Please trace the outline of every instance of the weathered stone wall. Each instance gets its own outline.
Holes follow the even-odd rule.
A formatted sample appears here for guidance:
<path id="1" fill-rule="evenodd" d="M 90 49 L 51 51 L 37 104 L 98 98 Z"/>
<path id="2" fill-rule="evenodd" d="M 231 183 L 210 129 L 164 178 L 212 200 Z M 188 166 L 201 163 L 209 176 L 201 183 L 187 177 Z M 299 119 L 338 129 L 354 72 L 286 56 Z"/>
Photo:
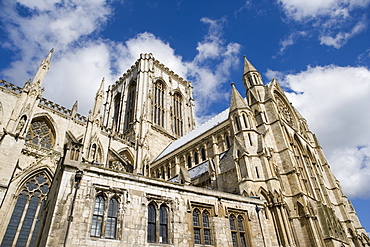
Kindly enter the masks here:
<path id="1" fill-rule="evenodd" d="M 255 209 L 256 205 L 262 206 L 263 202 L 259 200 L 196 187 L 171 183 L 156 179 L 150 179 L 140 176 L 124 173 L 89 165 L 81 164 L 84 172 L 74 206 L 73 220 L 68 235 L 67 246 L 168 246 L 168 244 L 155 243 L 151 244 L 147 242 L 146 235 L 148 215 L 147 208 L 149 203 L 154 202 L 158 205 L 165 202 L 169 209 L 169 246 L 194 246 L 192 214 L 193 208 L 208 208 L 210 212 L 211 237 L 213 246 L 232 246 L 230 226 L 228 216 L 230 210 L 237 212 L 245 216 L 245 223 L 247 238 L 254 246 L 263 246 L 261 226 L 269 230 L 272 224 L 261 215 L 261 225 L 258 220 Z M 101 192 L 106 193 L 108 197 L 114 195 L 120 198 L 118 224 L 118 237 L 114 240 L 92 237 L 90 235 L 95 196 Z M 53 221 L 50 229 L 47 246 L 57 246 L 63 244 L 73 195 L 75 191 L 74 184 L 74 175 L 77 168 L 66 166 L 61 185 L 58 191 L 58 197 L 54 212 Z M 268 238 L 268 231 L 264 233 Z M 278 246 L 274 244 L 270 246 Z"/>

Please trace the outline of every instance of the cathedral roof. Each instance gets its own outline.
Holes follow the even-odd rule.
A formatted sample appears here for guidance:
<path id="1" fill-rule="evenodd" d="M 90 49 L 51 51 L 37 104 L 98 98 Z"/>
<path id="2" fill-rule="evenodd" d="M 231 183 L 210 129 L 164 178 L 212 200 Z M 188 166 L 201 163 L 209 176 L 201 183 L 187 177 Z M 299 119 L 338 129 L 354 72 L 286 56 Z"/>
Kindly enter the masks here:
<path id="1" fill-rule="evenodd" d="M 154 161 L 158 160 L 167 155 L 186 144 L 193 140 L 204 133 L 216 126 L 220 124 L 228 119 L 229 112 L 229 108 L 222 112 L 207 121 L 197 128 L 168 145 L 164 150 Z"/>

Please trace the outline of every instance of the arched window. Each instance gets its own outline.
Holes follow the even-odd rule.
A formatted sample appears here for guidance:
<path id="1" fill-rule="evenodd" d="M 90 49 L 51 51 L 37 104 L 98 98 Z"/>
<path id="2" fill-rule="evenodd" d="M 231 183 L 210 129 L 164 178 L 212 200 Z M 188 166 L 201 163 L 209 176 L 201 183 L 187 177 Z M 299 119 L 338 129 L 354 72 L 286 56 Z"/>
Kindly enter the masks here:
<path id="1" fill-rule="evenodd" d="M 238 116 L 235 116 L 234 119 L 237 132 L 238 130 L 239 132 L 241 128 Z"/>
<path id="2" fill-rule="evenodd" d="M 120 109 L 121 95 L 119 92 L 114 98 L 114 108 L 113 123 L 117 132 L 119 132 L 120 126 Z"/>
<path id="3" fill-rule="evenodd" d="M 191 168 L 192 166 L 192 162 L 190 154 L 189 156 L 188 154 L 187 161 L 188 168 Z"/>
<path id="4" fill-rule="evenodd" d="M 168 222 L 167 211 L 167 207 L 163 205 L 161 205 L 160 210 L 160 237 L 159 242 L 162 243 L 168 243 Z"/>
<path id="5" fill-rule="evenodd" d="M 127 97 L 126 108 L 125 120 L 124 129 L 127 130 L 131 127 L 133 122 L 134 122 L 134 118 L 136 93 L 136 82 L 134 81 L 132 81 L 129 86 L 128 91 Z"/>
<path id="6" fill-rule="evenodd" d="M 201 148 L 201 157 L 202 161 L 205 161 L 206 159 L 206 155 L 205 148 Z"/>
<path id="7" fill-rule="evenodd" d="M 94 210 L 92 222 L 91 232 L 91 236 L 94 237 L 101 237 L 102 231 L 103 222 L 105 206 L 105 201 L 103 197 L 104 196 L 97 196 L 95 200 Z"/>
<path id="8" fill-rule="evenodd" d="M 209 223 L 209 215 L 208 211 L 204 210 L 202 214 L 203 230 L 204 240 L 204 244 L 209 245 L 211 244 L 210 226 Z"/>
<path id="9" fill-rule="evenodd" d="M 199 164 L 199 158 L 198 153 L 196 150 L 194 153 L 194 161 L 195 165 Z"/>
<path id="10" fill-rule="evenodd" d="M 42 147 L 50 149 L 54 146 L 54 139 L 55 141 L 54 135 L 52 129 L 48 123 L 42 119 L 37 119 L 33 121 L 32 121 L 31 125 L 26 135 L 26 142 L 41 146 Z"/>
<path id="11" fill-rule="evenodd" d="M 164 84 L 159 81 L 157 81 L 154 86 L 154 101 L 153 118 L 153 122 L 158 125 L 164 127 L 164 114 L 165 110 L 164 105 L 165 107 L 164 98 Z"/>
<path id="12" fill-rule="evenodd" d="M 147 240 L 148 242 L 152 243 L 156 242 L 156 210 L 153 204 L 149 204 L 148 209 L 148 223 Z"/>
<path id="13" fill-rule="evenodd" d="M 50 182 L 44 173 L 39 173 L 28 180 L 24 185 L 19 195 L 5 233 L 1 246 L 33 246 L 35 241 L 40 219 L 40 213 L 43 208 L 46 196 L 49 190 Z"/>
<path id="14" fill-rule="evenodd" d="M 118 206 L 118 202 L 117 199 L 113 198 L 109 201 L 109 204 L 105 231 L 105 236 L 106 238 L 115 239 L 116 237 L 117 219 Z"/>
<path id="15" fill-rule="evenodd" d="M 243 121 L 245 129 L 246 128 L 250 127 L 248 125 L 248 120 L 246 116 L 247 115 L 243 113 L 242 116 Z"/>
<path id="16" fill-rule="evenodd" d="M 174 101 L 173 105 L 174 109 L 174 118 L 173 116 L 174 124 L 174 131 L 176 135 L 182 136 L 183 134 L 183 126 L 182 107 L 182 97 L 179 93 L 175 93 L 174 96 Z"/>
<path id="17" fill-rule="evenodd" d="M 168 207 L 164 204 L 162 204 L 159 208 L 159 213 L 157 207 L 155 207 L 154 203 L 150 203 L 148 206 L 148 222 L 147 241 L 150 243 L 169 243 L 169 239 L 168 234 L 169 233 L 168 228 L 169 221 L 168 216 Z"/>
<path id="18" fill-rule="evenodd" d="M 226 140 L 226 146 L 229 150 L 230 146 L 231 148 L 229 136 L 227 134 L 225 138 Z"/>
<path id="19" fill-rule="evenodd" d="M 197 244 L 211 245 L 211 230 L 209 220 L 209 212 L 205 209 L 202 210 L 202 212 L 197 208 L 193 210 L 193 215 L 192 213 L 193 219 L 193 223 L 194 239 L 194 243 Z"/>
<path id="20" fill-rule="evenodd" d="M 201 242 L 201 233 L 200 235 L 201 229 L 200 221 L 199 217 L 200 213 L 198 210 L 194 210 L 193 213 L 193 219 L 194 235 L 194 243 L 196 244 L 200 244 Z"/>
<path id="21" fill-rule="evenodd" d="M 91 159 L 94 163 L 92 164 L 99 165 L 100 165 L 101 160 L 101 156 L 102 156 L 100 147 L 95 143 L 93 143 L 90 148 L 90 152 L 89 157 L 90 155 L 90 161 Z"/>
<path id="22" fill-rule="evenodd" d="M 229 217 L 230 228 L 232 237 L 233 245 L 235 247 L 245 247 L 248 245 L 246 245 L 244 221 L 243 217 L 240 215 L 236 218 L 237 217 L 233 214 L 232 213 Z"/>

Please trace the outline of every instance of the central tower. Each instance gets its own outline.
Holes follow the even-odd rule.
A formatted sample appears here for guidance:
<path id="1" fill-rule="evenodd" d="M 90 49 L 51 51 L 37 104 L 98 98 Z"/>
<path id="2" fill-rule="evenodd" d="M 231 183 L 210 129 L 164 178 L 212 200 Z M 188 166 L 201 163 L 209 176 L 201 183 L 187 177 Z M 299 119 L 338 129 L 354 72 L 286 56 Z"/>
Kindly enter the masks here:
<path id="1" fill-rule="evenodd" d="M 195 124 L 191 82 L 185 80 L 166 67 L 153 57 L 151 53 L 149 54 L 141 54 L 140 57 L 132 67 L 116 81 L 116 83 L 108 88 L 107 97 L 104 107 L 103 122 L 104 127 L 110 130 L 114 137 L 126 140 L 135 150 L 134 173 L 146 174 L 147 166 L 169 143 L 184 135 L 195 128 Z"/>

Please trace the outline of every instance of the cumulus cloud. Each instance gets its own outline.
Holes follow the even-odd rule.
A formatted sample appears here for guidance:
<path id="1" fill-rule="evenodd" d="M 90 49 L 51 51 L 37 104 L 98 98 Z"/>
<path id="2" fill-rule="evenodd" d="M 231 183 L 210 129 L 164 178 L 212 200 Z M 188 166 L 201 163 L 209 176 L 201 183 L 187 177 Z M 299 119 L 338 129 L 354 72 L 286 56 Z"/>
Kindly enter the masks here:
<path id="1" fill-rule="evenodd" d="M 213 115 L 212 111 L 208 112 L 209 107 L 221 98 L 228 99 L 229 93 L 221 89 L 231 70 L 235 67 L 241 46 L 236 43 L 226 43 L 223 39 L 222 29 L 226 21 L 225 17 L 218 20 L 203 17 L 200 21 L 208 27 L 208 31 L 195 48 L 197 52 L 193 60 L 185 62 L 168 43 L 148 32 L 140 33 L 126 41 L 118 42 L 107 39 L 98 38 L 99 32 L 104 29 L 108 21 L 114 14 L 114 10 L 109 4 L 109 0 L 75 0 L 31 1 L 21 0 L 15 1 L 5 0 L 4 9 L 0 14 L 5 30 L 8 34 L 8 41 L 1 45 L 16 51 L 19 55 L 9 67 L 1 72 L 3 77 L 9 81 L 21 86 L 28 78 L 33 76 L 40 62 L 52 47 L 56 48 L 52 60 L 52 66 L 44 83 L 46 90 L 43 96 L 57 103 L 70 108 L 77 99 L 79 103 L 79 111 L 85 115 L 92 108 L 94 96 L 103 77 L 106 77 L 106 84 L 111 84 L 133 64 L 138 58 L 140 53 L 153 53 L 154 57 L 185 79 L 192 80 L 194 87 L 194 95 L 197 100 L 196 115 L 200 117 L 208 114 Z"/>
<path id="2" fill-rule="evenodd" d="M 370 0 L 325 0 L 327 1 L 317 0 L 306 1 L 300 0 L 276 0 L 288 18 L 299 24 L 307 24 L 306 29 L 317 33 L 320 44 L 334 47 L 338 49 L 347 43 L 350 38 L 360 33 L 365 29 L 367 20 L 366 14 L 368 6 L 370 5 Z"/>
<path id="3" fill-rule="evenodd" d="M 272 76 L 276 75 L 280 77 L 281 84 L 290 89 L 292 93 L 286 93 L 289 99 L 308 121 L 311 130 L 316 134 L 322 146 L 333 172 L 340 181 L 346 195 L 350 197 L 369 197 L 370 193 L 370 146 L 370 129 L 367 127 L 370 126 L 370 87 L 370 70 L 365 67 L 341 67 L 332 65 L 323 67 L 308 67 L 307 70 L 296 74 L 287 74 L 283 75 L 279 72 L 270 71 L 268 75 Z"/>

